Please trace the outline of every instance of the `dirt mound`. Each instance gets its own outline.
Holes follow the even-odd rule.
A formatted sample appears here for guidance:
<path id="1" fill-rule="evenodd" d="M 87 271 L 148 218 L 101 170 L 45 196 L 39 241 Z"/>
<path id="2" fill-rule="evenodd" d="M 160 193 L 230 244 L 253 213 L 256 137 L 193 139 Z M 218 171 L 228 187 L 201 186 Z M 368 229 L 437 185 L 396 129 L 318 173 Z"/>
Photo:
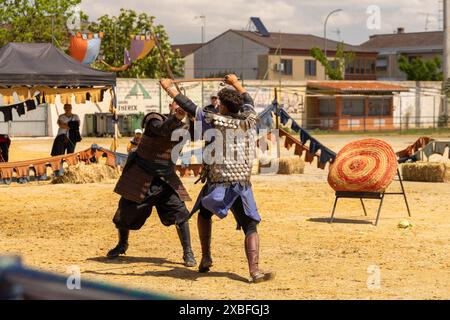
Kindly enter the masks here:
<path id="1" fill-rule="evenodd" d="M 77 165 L 66 168 L 63 176 L 52 178 L 52 184 L 79 184 L 96 183 L 119 178 L 120 174 L 117 169 L 111 167 L 104 164 L 91 164 L 87 165 L 82 163 Z"/>

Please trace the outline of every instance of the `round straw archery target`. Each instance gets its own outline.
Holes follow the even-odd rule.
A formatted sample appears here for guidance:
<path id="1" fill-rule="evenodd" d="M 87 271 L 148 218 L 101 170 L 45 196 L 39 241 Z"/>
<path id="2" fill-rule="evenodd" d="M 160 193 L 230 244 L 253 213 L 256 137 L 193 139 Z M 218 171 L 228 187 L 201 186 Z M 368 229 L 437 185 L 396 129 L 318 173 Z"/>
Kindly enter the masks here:
<path id="1" fill-rule="evenodd" d="M 338 154 L 330 169 L 328 180 L 329 184 L 335 191 L 358 192 L 370 192 L 379 193 L 384 192 L 393 180 L 397 172 L 398 164 L 395 152 L 389 144 L 383 141 L 376 139 L 367 139 L 350 143 L 343 148 Z"/>

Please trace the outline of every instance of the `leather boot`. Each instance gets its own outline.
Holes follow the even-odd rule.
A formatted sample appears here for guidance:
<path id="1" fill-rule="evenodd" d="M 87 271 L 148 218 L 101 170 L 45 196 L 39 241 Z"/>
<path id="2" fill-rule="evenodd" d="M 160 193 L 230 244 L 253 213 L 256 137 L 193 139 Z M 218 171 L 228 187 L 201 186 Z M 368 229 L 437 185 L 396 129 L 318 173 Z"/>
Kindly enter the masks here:
<path id="1" fill-rule="evenodd" d="M 259 269 L 259 236 L 257 232 L 255 232 L 245 237 L 245 250 L 248 261 L 249 269 L 250 274 L 252 283 L 258 283 L 270 280 L 274 278 L 274 273 L 270 272 L 264 272 Z"/>
<path id="2" fill-rule="evenodd" d="M 192 267 L 196 266 L 197 263 L 194 256 L 191 246 L 190 231 L 189 222 L 186 221 L 181 224 L 176 226 L 177 231 L 183 250 L 183 255 L 184 265 L 187 267 Z"/>
<path id="3" fill-rule="evenodd" d="M 199 214 L 197 222 L 200 241 L 201 245 L 202 253 L 202 257 L 201 262 L 199 266 L 199 272 L 204 273 L 209 272 L 213 264 L 211 256 L 211 251 L 210 249 L 211 243 L 212 219 L 206 219 Z"/>
<path id="4" fill-rule="evenodd" d="M 129 230 L 127 229 L 119 228 L 118 231 L 119 237 L 119 241 L 116 247 L 112 249 L 107 253 L 107 257 L 110 258 L 116 258 L 120 256 L 118 255 L 125 254 L 128 248 L 128 246 Z"/>

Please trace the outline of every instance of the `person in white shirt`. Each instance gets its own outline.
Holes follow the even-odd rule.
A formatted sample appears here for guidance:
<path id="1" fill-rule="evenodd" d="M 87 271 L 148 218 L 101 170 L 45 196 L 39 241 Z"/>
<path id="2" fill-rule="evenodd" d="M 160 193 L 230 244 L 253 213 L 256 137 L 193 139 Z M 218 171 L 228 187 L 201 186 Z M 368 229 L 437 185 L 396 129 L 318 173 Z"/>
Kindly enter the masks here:
<path id="1" fill-rule="evenodd" d="M 57 137 L 56 135 L 51 153 L 52 156 L 62 155 L 67 152 L 67 154 L 74 153 L 77 142 L 81 141 L 81 138 L 79 134 L 79 128 L 80 120 L 78 115 L 72 113 L 72 104 L 64 104 L 64 114 L 59 115 L 57 123 L 59 127 Z"/>

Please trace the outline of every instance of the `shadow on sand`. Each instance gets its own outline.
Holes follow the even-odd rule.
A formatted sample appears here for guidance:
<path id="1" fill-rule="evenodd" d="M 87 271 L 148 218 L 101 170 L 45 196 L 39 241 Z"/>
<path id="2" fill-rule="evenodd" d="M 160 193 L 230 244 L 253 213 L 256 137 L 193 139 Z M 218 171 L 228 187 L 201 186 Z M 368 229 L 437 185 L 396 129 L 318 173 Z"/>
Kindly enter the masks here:
<path id="1" fill-rule="evenodd" d="M 127 267 L 123 266 L 119 268 L 109 268 L 101 270 L 85 270 L 84 273 L 100 275 L 127 276 L 144 276 L 163 277 L 167 277 L 179 279 L 196 281 L 197 279 L 205 277 L 227 278 L 231 280 L 248 283 L 248 279 L 231 272 L 217 272 L 213 271 L 206 273 L 199 273 L 196 268 L 179 267 L 175 265 L 184 265 L 181 263 L 173 262 L 164 258 L 148 257 L 138 257 L 122 256 L 116 259 L 109 259 L 105 257 L 97 257 L 86 259 L 89 261 L 99 262 L 111 265 L 120 265 L 138 263 L 145 263 L 160 267 L 171 268 L 166 270 L 147 271 L 142 273 L 130 272 L 132 273 L 117 273 L 110 271 L 116 269 L 122 269 Z"/>
<path id="2" fill-rule="evenodd" d="M 373 223 L 369 221 L 362 220 L 348 219 L 344 219 L 336 218 L 333 220 L 333 224 L 351 224 L 368 225 L 372 225 Z M 312 218 L 310 219 L 306 220 L 310 222 L 323 223 L 330 223 L 330 218 Z"/>

